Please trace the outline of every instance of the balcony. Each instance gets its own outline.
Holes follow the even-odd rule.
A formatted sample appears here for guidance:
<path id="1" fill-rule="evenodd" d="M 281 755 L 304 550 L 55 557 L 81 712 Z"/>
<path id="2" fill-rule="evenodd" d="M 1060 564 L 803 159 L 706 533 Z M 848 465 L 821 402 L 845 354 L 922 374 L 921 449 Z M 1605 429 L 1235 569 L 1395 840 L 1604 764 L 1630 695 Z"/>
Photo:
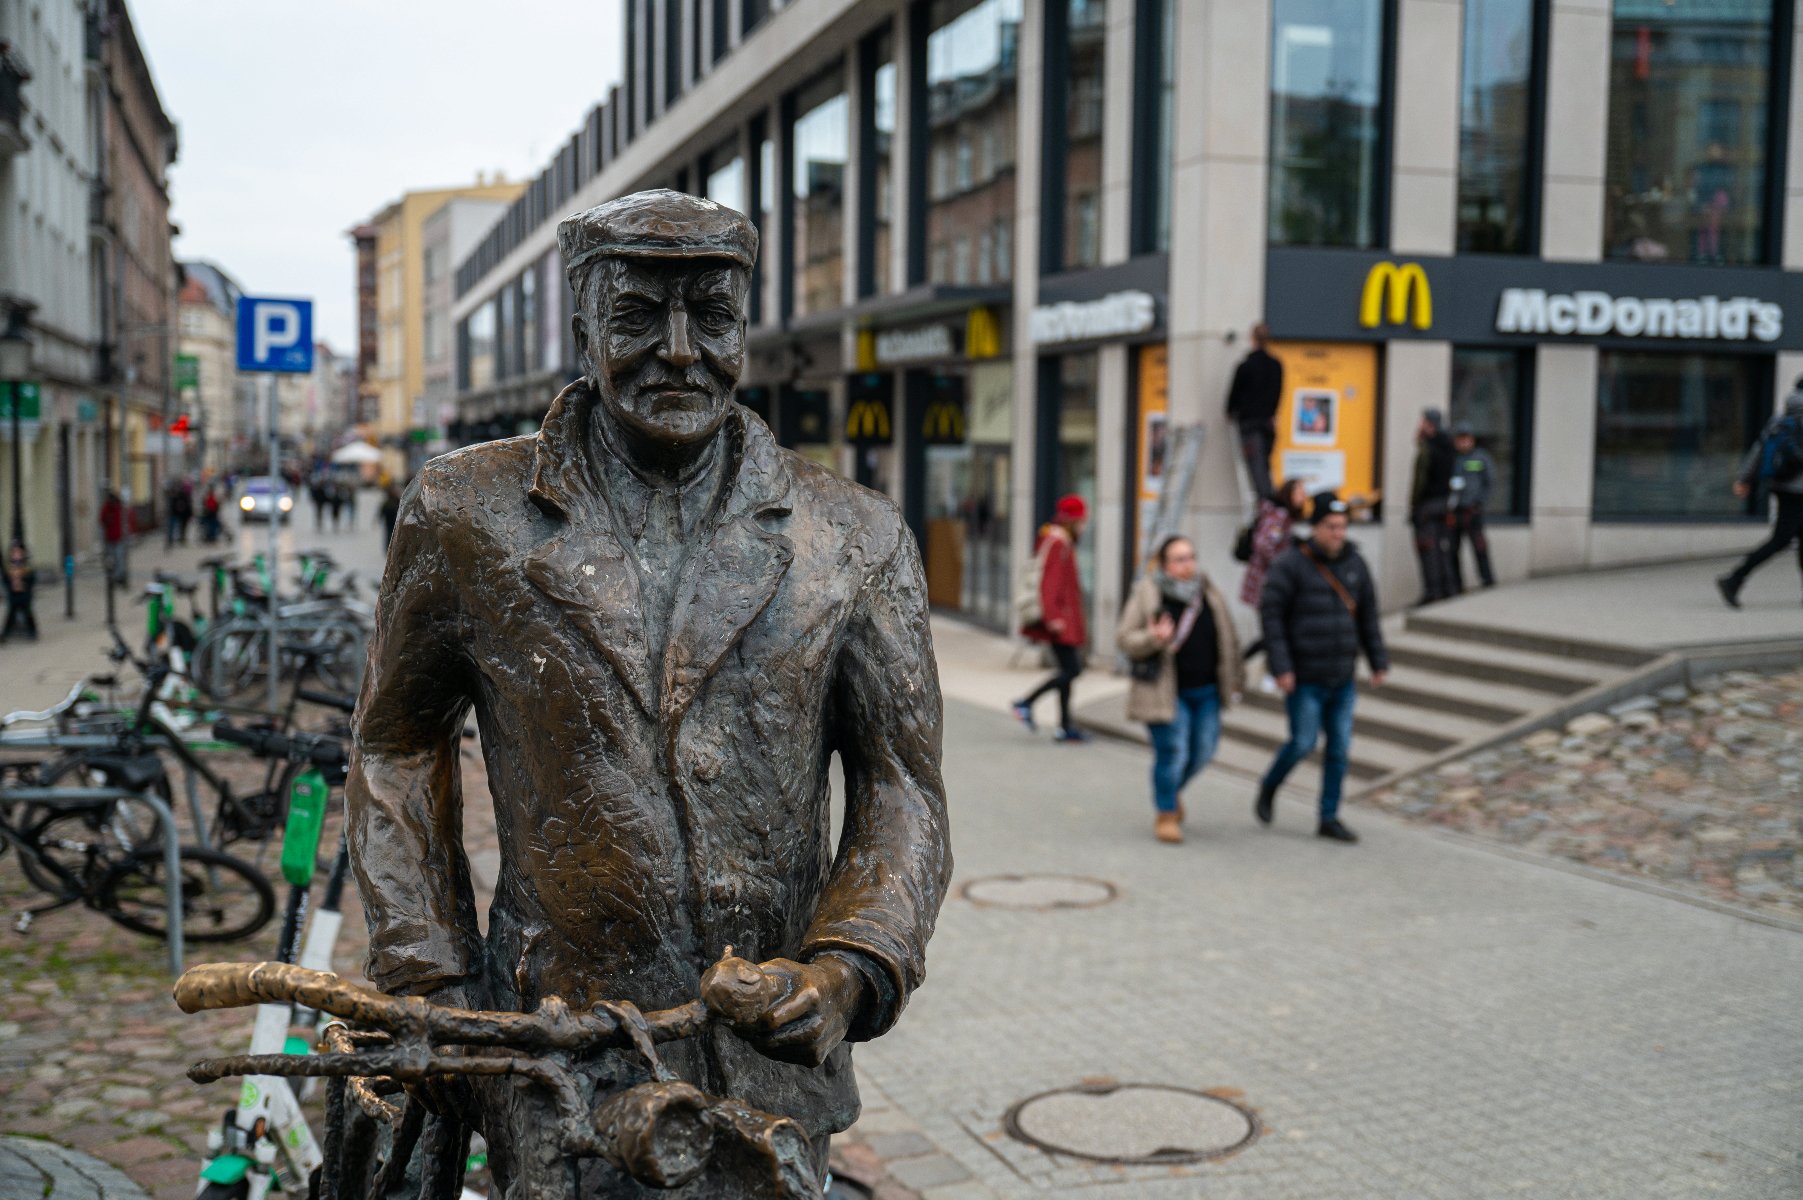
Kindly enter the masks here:
<path id="1" fill-rule="evenodd" d="M 25 131 L 23 85 L 33 77 L 22 57 L 7 43 L 0 40 L 0 159 L 9 158 L 25 151 L 31 145 Z"/>

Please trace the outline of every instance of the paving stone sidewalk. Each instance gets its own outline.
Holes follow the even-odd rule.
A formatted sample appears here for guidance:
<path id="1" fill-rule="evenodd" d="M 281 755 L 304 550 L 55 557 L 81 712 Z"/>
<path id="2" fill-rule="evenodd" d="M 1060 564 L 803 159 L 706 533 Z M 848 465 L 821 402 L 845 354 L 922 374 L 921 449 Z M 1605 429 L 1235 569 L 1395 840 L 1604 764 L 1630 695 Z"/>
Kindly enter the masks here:
<path id="1" fill-rule="evenodd" d="M 1692 689 L 1677 684 L 1574 719 L 1561 730 L 1543 730 L 1512 743 L 1462 759 L 1362 798 L 1387 812 L 1707 897 L 1794 918 L 1803 917 L 1803 670 L 1780 674 L 1731 672 Z"/>

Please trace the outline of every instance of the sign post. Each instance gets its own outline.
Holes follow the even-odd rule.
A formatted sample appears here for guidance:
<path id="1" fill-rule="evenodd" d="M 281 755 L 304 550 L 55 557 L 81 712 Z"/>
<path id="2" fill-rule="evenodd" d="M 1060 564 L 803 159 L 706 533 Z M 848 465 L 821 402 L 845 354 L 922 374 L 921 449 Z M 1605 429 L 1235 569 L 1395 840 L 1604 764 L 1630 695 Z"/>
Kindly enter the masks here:
<path id="1" fill-rule="evenodd" d="M 267 545 L 268 681 L 268 707 L 273 713 L 279 705 L 279 523 L 283 514 L 281 508 L 280 442 L 275 374 L 306 374 L 313 370 L 312 305 L 310 300 L 241 296 L 237 308 L 237 370 L 272 375 L 265 383 L 265 430 L 269 459 L 270 505 Z"/>

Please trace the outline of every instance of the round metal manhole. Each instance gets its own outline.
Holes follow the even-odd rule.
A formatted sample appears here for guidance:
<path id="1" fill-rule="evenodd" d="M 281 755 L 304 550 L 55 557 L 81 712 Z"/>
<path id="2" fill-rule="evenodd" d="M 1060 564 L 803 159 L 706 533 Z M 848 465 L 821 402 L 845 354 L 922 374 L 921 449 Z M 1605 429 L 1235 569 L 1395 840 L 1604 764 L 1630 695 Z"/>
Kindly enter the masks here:
<path id="1" fill-rule="evenodd" d="M 965 899 L 980 906 L 1039 911 L 1100 906 L 1117 898 L 1118 892 L 1114 885 L 1106 881 L 1086 877 L 1058 875 L 997 875 L 968 881 L 960 891 Z"/>
<path id="2" fill-rule="evenodd" d="M 1261 1132 L 1254 1112 L 1218 1094 L 1161 1084 L 1087 1084 L 1043 1093 L 1019 1102 L 1004 1116 L 1004 1128 L 1011 1137 L 1051 1153 L 1121 1165 L 1168 1165 L 1200 1162 L 1232 1154 L 1251 1144 Z"/>

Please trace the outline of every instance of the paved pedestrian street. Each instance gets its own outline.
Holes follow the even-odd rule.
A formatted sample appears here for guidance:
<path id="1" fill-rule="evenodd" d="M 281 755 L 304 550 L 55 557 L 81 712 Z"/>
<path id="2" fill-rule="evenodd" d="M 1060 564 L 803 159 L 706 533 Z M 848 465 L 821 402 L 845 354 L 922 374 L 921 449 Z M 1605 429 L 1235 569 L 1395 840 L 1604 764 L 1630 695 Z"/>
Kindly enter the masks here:
<path id="1" fill-rule="evenodd" d="M 840 1170 L 890 1200 L 1028 1196 L 1206 1198 L 1793 1197 L 1802 1194 L 1803 932 L 1567 866 L 1559 826 L 1504 846 L 1482 831 L 1518 819 L 1493 794 L 1572 787 L 1571 806 L 1629 805 L 1612 771 L 1636 781 L 1628 796 L 1678 794 L 1709 810 L 1676 834 L 1658 822 L 1621 826 L 1629 868 L 1642 833 L 1667 855 L 1692 854 L 1700 894 L 1782 916 L 1794 897 L 1710 890 L 1713 827 L 1746 831 L 1720 870 L 1765 839 L 1795 844 L 1766 823 L 1798 816 L 1770 796 L 1791 773 L 1798 680 L 1727 676 L 1717 688 L 1558 734 L 1557 755 L 1589 754 L 1614 765 L 1580 770 L 1547 758 L 1549 738 L 1495 751 L 1408 793 L 1434 804 L 1402 819 L 1403 802 L 1355 803 L 1346 815 L 1365 840 L 1352 848 L 1318 841 L 1306 806 L 1284 799 L 1273 829 L 1256 826 L 1244 778 L 1208 772 L 1190 788 L 1185 845 L 1152 841 L 1144 749 L 1107 741 L 1071 748 L 1029 735 L 998 707 L 948 700 L 946 757 L 958 875 L 929 954 L 928 980 L 893 1033 L 857 1051 L 867 1113 L 836 1149 Z M 205 1131 L 232 1099 L 231 1085 L 191 1086 L 181 1072 L 194 1058 L 244 1049 L 249 1014 L 180 1015 L 171 1004 L 158 946 L 88 912 L 63 911 L 0 943 L 0 1133 L 48 1138 L 101 1157 L 163 1200 L 190 1198 Z M 1096 1153 L 1229 1148 L 1207 1160 L 1124 1167 L 1049 1151 L 1009 1136 L 1009 1111 L 1042 1092 L 1084 1087 L 1019 1119 L 1040 1140 Z M 486 894 L 498 860 L 478 752 L 465 759 L 466 826 L 477 882 Z M 269 957 L 273 925 L 253 945 L 193 948 L 191 959 Z M 353 976 L 362 954 L 361 915 L 350 902 L 342 958 Z M 17 869 L 0 858 L 0 902 L 15 907 L 26 894 Z M 1661 765 L 1648 775 L 1615 751 L 1634 739 Z M 1484 814 L 1453 833 L 1441 813 L 1454 803 Z M 1455 787 L 1479 788 L 1481 803 L 1450 799 Z M 1697 783 L 1660 776 L 1684 761 Z M 1110 1091 L 1115 1082 L 1183 1091 Z"/>

